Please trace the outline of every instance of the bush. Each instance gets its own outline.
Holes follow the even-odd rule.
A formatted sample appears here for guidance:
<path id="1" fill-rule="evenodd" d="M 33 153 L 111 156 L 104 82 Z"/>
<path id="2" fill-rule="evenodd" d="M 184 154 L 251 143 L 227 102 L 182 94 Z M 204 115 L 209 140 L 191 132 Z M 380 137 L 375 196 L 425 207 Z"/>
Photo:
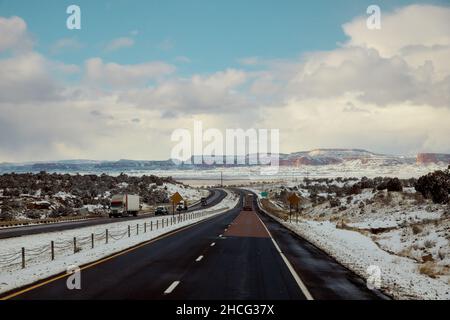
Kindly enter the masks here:
<path id="1" fill-rule="evenodd" d="M 330 202 L 330 207 L 332 208 L 341 206 L 341 203 L 339 199 L 337 198 L 333 198 L 335 199 L 331 199 Z"/>
<path id="2" fill-rule="evenodd" d="M 423 230 L 421 226 L 417 225 L 413 225 L 412 229 L 413 233 L 414 234 L 416 235 L 422 232 L 422 230 Z"/>
<path id="3" fill-rule="evenodd" d="M 427 199 L 431 198 L 434 203 L 439 203 L 444 204 L 449 202 L 450 182 L 450 174 L 449 169 L 443 171 L 439 170 L 428 174 L 419 178 L 415 184 L 415 189 L 423 195 Z"/>
<path id="4" fill-rule="evenodd" d="M 393 179 L 389 179 L 386 184 L 387 191 L 400 192 L 404 189 L 403 188 L 402 184 L 398 178 L 391 178 Z"/>

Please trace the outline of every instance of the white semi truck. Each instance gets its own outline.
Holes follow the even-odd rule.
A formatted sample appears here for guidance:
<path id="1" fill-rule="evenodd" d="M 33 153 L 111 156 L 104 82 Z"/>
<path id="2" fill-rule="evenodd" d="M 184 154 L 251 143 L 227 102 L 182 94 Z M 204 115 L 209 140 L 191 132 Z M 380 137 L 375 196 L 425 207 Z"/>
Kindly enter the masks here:
<path id="1" fill-rule="evenodd" d="M 140 209 L 140 198 L 138 195 L 124 194 L 120 194 L 116 195 L 113 195 L 111 201 L 110 212 L 109 217 L 119 217 L 126 216 L 130 215 L 137 216 Z"/>

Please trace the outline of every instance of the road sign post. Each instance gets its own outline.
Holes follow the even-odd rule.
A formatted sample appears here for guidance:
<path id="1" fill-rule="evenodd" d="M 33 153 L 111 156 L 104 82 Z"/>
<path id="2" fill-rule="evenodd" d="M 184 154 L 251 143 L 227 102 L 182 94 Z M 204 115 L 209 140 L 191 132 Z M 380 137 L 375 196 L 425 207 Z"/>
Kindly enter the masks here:
<path id="1" fill-rule="evenodd" d="M 170 199 L 172 203 L 173 209 L 173 216 L 175 213 L 175 204 L 178 203 L 183 200 L 183 197 L 177 192 L 171 196 Z"/>
<path id="2" fill-rule="evenodd" d="M 290 222 L 292 222 L 292 207 L 295 206 L 296 206 L 296 212 L 298 213 L 299 204 L 300 200 L 300 198 L 296 193 L 292 193 L 287 199 L 289 202 L 289 207 L 290 209 L 289 214 Z"/>

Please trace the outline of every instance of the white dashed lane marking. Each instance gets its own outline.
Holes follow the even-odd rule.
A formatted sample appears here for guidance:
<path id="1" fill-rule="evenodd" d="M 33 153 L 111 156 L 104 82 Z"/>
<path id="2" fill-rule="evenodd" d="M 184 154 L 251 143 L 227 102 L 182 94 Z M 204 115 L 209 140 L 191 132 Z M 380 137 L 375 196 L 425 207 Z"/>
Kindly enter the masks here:
<path id="1" fill-rule="evenodd" d="M 177 287 L 180 282 L 181 281 L 174 281 L 164 292 L 164 294 L 169 294 Z"/>

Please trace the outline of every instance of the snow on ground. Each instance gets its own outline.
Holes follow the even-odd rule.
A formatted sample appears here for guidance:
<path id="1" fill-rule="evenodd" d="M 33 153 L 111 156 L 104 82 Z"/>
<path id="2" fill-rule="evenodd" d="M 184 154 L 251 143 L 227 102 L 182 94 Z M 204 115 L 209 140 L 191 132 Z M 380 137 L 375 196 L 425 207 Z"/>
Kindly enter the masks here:
<path id="1" fill-rule="evenodd" d="M 169 197 L 177 192 L 183 197 L 183 199 L 190 201 L 191 203 L 194 202 L 198 201 L 203 197 L 207 197 L 209 193 L 209 191 L 205 189 L 192 188 L 192 187 L 181 184 L 175 184 L 165 183 L 161 186 L 159 186 L 156 188 L 167 190 Z"/>
<path id="2" fill-rule="evenodd" d="M 381 289 L 388 294 L 397 299 L 442 299 L 446 300 L 450 299 L 450 285 L 417 272 L 417 263 L 411 259 L 391 254 L 377 246 L 371 239 L 358 232 L 340 229 L 336 228 L 336 224 L 329 221 L 324 221 L 320 222 L 303 220 L 298 223 L 294 222 L 290 223 L 275 217 L 274 218 L 288 228 L 320 248 L 336 259 L 340 263 L 349 268 L 362 277 L 367 279 L 370 275 L 368 271 L 369 266 L 376 266 L 380 268 L 381 272 Z"/>
<path id="3" fill-rule="evenodd" d="M 68 198 L 76 198 L 76 196 L 72 195 L 72 194 L 61 191 L 53 195 L 54 198 L 59 198 L 63 200 L 66 200 Z"/>
<path id="4" fill-rule="evenodd" d="M 0 292 L 5 292 L 48 277 L 66 271 L 68 267 L 75 265 L 80 266 L 157 237 L 171 231 L 223 213 L 237 205 L 239 197 L 235 194 L 226 190 L 227 195 L 219 204 L 207 209 L 196 211 L 197 215 L 190 220 L 180 222 L 173 225 L 167 225 L 167 220 L 170 216 L 146 218 L 137 220 L 119 222 L 105 225 L 93 226 L 70 230 L 5 239 L 0 239 Z M 28 253 L 27 266 L 24 270 L 20 268 L 20 253 L 21 247 L 25 247 Z M 50 260 L 50 241 L 55 242 L 55 261 Z M 7 258 L 11 259 L 17 256 L 12 265 L 8 267 L 2 264 Z M 77 237 L 77 253 L 73 254 L 73 237 Z M 94 234 L 95 246 L 91 250 L 91 234 Z M 109 238 L 108 244 L 105 243 L 105 231 L 107 227 Z M 131 226 L 131 237 L 128 237 L 128 225 Z M 139 223 L 139 234 L 137 234 L 136 223 Z M 148 231 L 144 234 L 144 222 Z M 163 219 L 165 224 L 164 228 L 161 228 Z M 153 231 L 149 229 L 151 223 Z M 158 223 L 158 229 L 155 228 Z"/>
<path id="5" fill-rule="evenodd" d="M 290 223 L 278 218 L 277 220 L 326 252 L 364 278 L 368 278 L 367 267 L 371 265 L 378 265 L 382 272 L 382 290 L 395 298 L 408 299 L 450 299 L 450 220 L 448 209 L 445 205 L 434 204 L 427 200 L 417 198 L 413 188 L 405 188 L 404 192 L 373 191 L 372 189 L 363 189 L 362 193 L 338 198 L 341 204 L 333 207 L 330 201 L 312 204 L 308 198 L 302 199 L 304 208 L 299 223 Z M 272 210 L 278 210 L 277 214 L 289 212 L 287 206 L 276 194 L 283 190 L 284 185 L 260 185 L 247 189 L 259 194 L 263 190 L 272 190 L 269 195 Z M 304 195 L 301 188 L 297 193 Z"/>
<path id="6" fill-rule="evenodd" d="M 445 169 L 448 165 L 440 164 L 431 164 L 427 165 L 413 164 L 398 164 L 384 165 L 369 163 L 364 164 L 357 161 L 348 161 L 338 164 L 313 166 L 309 165 L 305 165 L 298 167 L 281 166 L 271 174 L 262 174 L 267 167 L 252 166 L 248 167 L 212 167 L 209 169 L 198 169 L 145 170 L 131 170 L 126 172 L 127 175 L 134 176 L 150 175 L 163 176 L 170 176 L 177 180 L 204 180 L 206 185 L 219 184 L 222 173 L 225 184 L 229 180 L 246 180 L 247 184 L 253 181 L 270 181 L 279 180 L 290 181 L 307 177 L 312 178 L 335 177 L 338 171 L 340 177 L 358 177 L 395 176 L 399 178 L 403 178 L 418 177 L 429 172 L 441 169 Z M 111 176 L 120 175 L 118 171 L 105 172 Z M 79 174 L 99 174 L 95 171 L 86 171 Z"/>

